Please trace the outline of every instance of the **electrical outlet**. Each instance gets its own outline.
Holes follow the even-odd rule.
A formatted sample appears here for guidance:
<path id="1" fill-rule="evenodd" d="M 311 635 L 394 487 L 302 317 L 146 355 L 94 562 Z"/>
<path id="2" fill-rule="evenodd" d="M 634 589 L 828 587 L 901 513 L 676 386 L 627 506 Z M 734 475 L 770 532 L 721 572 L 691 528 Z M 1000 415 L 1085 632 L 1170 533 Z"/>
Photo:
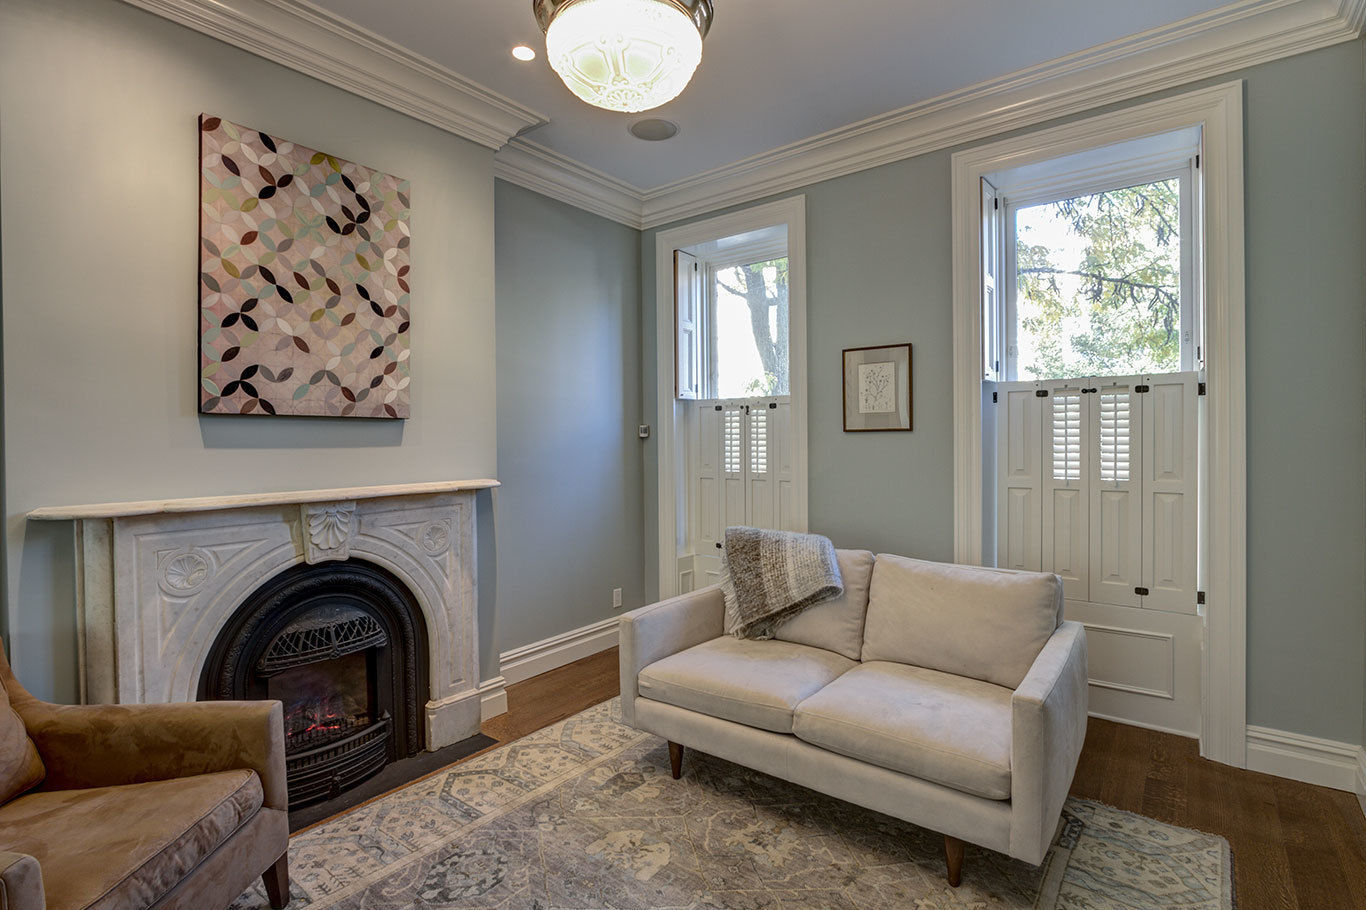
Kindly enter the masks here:
<path id="1" fill-rule="evenodd" d="M 623 603 L 622 588 L 618 587 L 613 589 L 613 609 L 620 609 Z"/>

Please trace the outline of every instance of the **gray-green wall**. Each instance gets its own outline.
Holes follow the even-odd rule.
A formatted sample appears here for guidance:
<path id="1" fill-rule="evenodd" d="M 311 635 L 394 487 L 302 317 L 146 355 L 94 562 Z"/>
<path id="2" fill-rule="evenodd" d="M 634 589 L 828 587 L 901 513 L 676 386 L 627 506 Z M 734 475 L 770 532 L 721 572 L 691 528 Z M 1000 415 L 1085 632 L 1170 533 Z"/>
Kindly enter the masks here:
<path id="1" fill-rule="evenodd" d="M 497 290 L 498 472 L 504 486 L 495 493 L 498 543 L 496 643 L 502 652 L 613 616 L 612 588 L 623 587 L 623 609 L 642 605 L 641 442 L 635 435 L 642 404 L 639 386 L 639 232 L 500 180 L 495 187 Z"/>
<path id="2" fill-rule="evenodd" d="M 1362 741 L 1366 620 L 1366 369 L 1363 351 L 1366 275 L 1361 256 L 1366 236 L 1366 46 L 1359 40 L 1211 80 L 1245 80 L 1247 306 L 1249 723 L 1348 742 Z M 805 187 L 808 217 L 808 365 L 810 381 L 810 525 L 839 543 L 938 559 L 952 558 L 951 256 L 950 149 Z M 841 433 L 839 355 L 843 347 L 905 341 L 914 343 L 914 433 L 857 435 Z M 655 423 L 654 230 L 642 235 L 642 373 L 646 419 Z M 646 450 L 647 586 L 656 591 L 656 448 Z"/>
<path id="3" fill-rule="evenodd" d="M 19 677 L 38 695 L 69 701 L 76 696 L 71 526 L 26 522 L 25 513 L 36 506 L 493 476 L 496 470 L 493 151 L 112 0 L 5 0 L 0 7 L 0 214 L 3 223 L 4 463 L 10 648 Z M 206 111 L 408 178 L 413 186 L 412 418 L 402 421 L 197 416 L 198 114 Z M 492 603 L 481 596 L 485 656 L 491 651 Z M 495 557 L 494 541 L 484 537 L 480 554 Z"/>

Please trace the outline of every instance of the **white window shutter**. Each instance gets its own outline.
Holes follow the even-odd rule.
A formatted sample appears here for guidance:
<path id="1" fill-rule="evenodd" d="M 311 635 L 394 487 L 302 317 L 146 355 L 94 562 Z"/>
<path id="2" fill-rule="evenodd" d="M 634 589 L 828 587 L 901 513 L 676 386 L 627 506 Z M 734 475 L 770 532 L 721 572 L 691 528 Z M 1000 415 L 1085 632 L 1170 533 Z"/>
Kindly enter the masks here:
<path id="1" fill-rule="evenodd" d="M 746 407 L 745 452 L 747 464 L 747 488 L 749 521 L 753 526 L 776 529 L 776 486 L 770 470 L 770 411 L 765 403 L 752 403 Z"/>
<path id="2" fill-rule="evenodd" d="M 1142 409 L 1135 389 L 1137 376 L 1099 380 L 1090 394 L 1087 442 L 1091 457 L 1090 484 L 1090 596 L 1091 602 L 1141 607 L 1140 593 L 1142 524 L 1141 480 L 1135 464 L 1142 435 Z"/>
<path id="3" fill-rule="evenodd" d="M 701 379 L 702 367 L 702 320 L 703 292 L 701 270 L 697 257 L 680 250 L 674 250 L 675 286 L 675 327 L 676 331 L 675 370 L 676 397 L 680 399 L 697 399 L 702 397 Z"/>
<path id="4" fill-rule="evenodd" d="M 722 444 L 721 475 L 722 479 L 721 510 L 722 527 L 747 524 L 747 494 L 744 434 L 744 405 L 726 402 L 721 407 L 721 440 Z"/>
<path id="5" fill-rule="evenodd" d="M 1042 518 L 1041 558 L 1042 570 L 1057 573 L 1063 581 L 1065 598 L 1086 601 L 1089 595 L 1089 511 L 1087 473 L 1090 452 L 1085 444 L 1086 410 L 1094 396 L 1083 393 L 1084 383 L 1072 382 L 1051 383 L 1051 398 L 1042 399 L 1044 414 Z"/>
<path id="6" fill-rule="evenodd" d="M 982 230 L 981 244 L 982 258 L 982 309 L 983 373 L 985 380 L 996 381 L 1004 380 L 1001 341 L 1002 302 L 1000 297 L 1003 275 L 1004 213 L 1004 203 L 995 187 L 983 178 L 981 184 Z"/>
<path id="7" fill-rule="evenodd" d="M 696 526 L 694 530 L 699 555 L 710 555 L 723 540 L 722 503 L 723 412 L 710 404 L 698 405 L 698 446 L 696 486 L 697 504 L 695 511 Z"/>
<path id="8" fill-rule="evenodd" d="M 1148 391 L 1139 396 L 1142 404 L 1144 434 L 1140 464 L 1144 515 L 1142 583 L 1149 593 L 1144 597 L 1144 608 L 1195 614 L 1196 608 L 1197 511 L 1197 467 L 1197 373 L 1187 372 L 1144 379 Z"/>
<path id="9" fill-rule="evenodd" d="M 1042 404 L 1047 400 L 1036 395 L 1043 387 L 1036 382 L 1011 382 L 998 385 L 997 422 L 998 495 L 998 565 L 1005 568 L 1037 571 L 1041 569 L 1041 514 Z"/>

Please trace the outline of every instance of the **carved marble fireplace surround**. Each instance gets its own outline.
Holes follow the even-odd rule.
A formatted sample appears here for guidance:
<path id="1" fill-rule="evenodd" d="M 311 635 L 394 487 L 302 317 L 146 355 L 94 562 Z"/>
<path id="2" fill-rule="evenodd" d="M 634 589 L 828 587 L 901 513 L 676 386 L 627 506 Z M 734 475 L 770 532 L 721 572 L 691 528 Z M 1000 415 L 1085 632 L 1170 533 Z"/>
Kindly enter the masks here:
<path id="1" fill-rule="evenodd" d="M 75 522 L 79 648 L 82 700 L 88 703 L 143 703 L 195 701 L 202 670 L 220 630 L 246 598 L 265 581 L 291 566 L 355 558 L 389 570 L 408 587 L 421 607 L 428 638 L 429 698 L 425 706 L 425 745 L 432 751 L 478 733 L 480 718 L 474 518 L 474 492 L 499 485 L 492 479 L 222 497 L 45 508 L 28 514 L 32 520 L 69 520 Z"/>

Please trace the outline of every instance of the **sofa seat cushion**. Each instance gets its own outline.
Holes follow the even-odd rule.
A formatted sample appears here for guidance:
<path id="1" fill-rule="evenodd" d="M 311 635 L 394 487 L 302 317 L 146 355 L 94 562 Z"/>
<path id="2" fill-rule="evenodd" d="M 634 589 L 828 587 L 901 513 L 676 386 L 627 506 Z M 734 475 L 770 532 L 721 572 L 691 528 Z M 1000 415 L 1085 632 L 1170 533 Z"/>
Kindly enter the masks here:
<path id="1" fill-rule="evenodd" d="M 723 635 L 648 665 L 638 674 L 640 696 L 752 727 L 783 733 L 792 733 L 793 710 L 804 700 L 855 666 L 855 662 L 831 651 L 778 640 L 746 640 Z"/>
<path id="2" fill-rule="evenodd" d="M 261 808 L 264 799 L 260 780 L 252 770 L 234 770 L 155 782 L 77 790 L 36 791 L 0 807 L 0 850 L 34 855 L 41 867 L 49 908 L 120 908 L 149 906 L 175 886 Z"/>
<path id="3" fill-rule="evenodd" d="M 1012 691 L 983 681 L 897 663 L 880 661 L 861 664 L 802 702 L 795 712 L 793 732 L 804 741 L 840 754 L 985 798 L 1003 800 L 1011 796 L 1011 763 Z"/>

